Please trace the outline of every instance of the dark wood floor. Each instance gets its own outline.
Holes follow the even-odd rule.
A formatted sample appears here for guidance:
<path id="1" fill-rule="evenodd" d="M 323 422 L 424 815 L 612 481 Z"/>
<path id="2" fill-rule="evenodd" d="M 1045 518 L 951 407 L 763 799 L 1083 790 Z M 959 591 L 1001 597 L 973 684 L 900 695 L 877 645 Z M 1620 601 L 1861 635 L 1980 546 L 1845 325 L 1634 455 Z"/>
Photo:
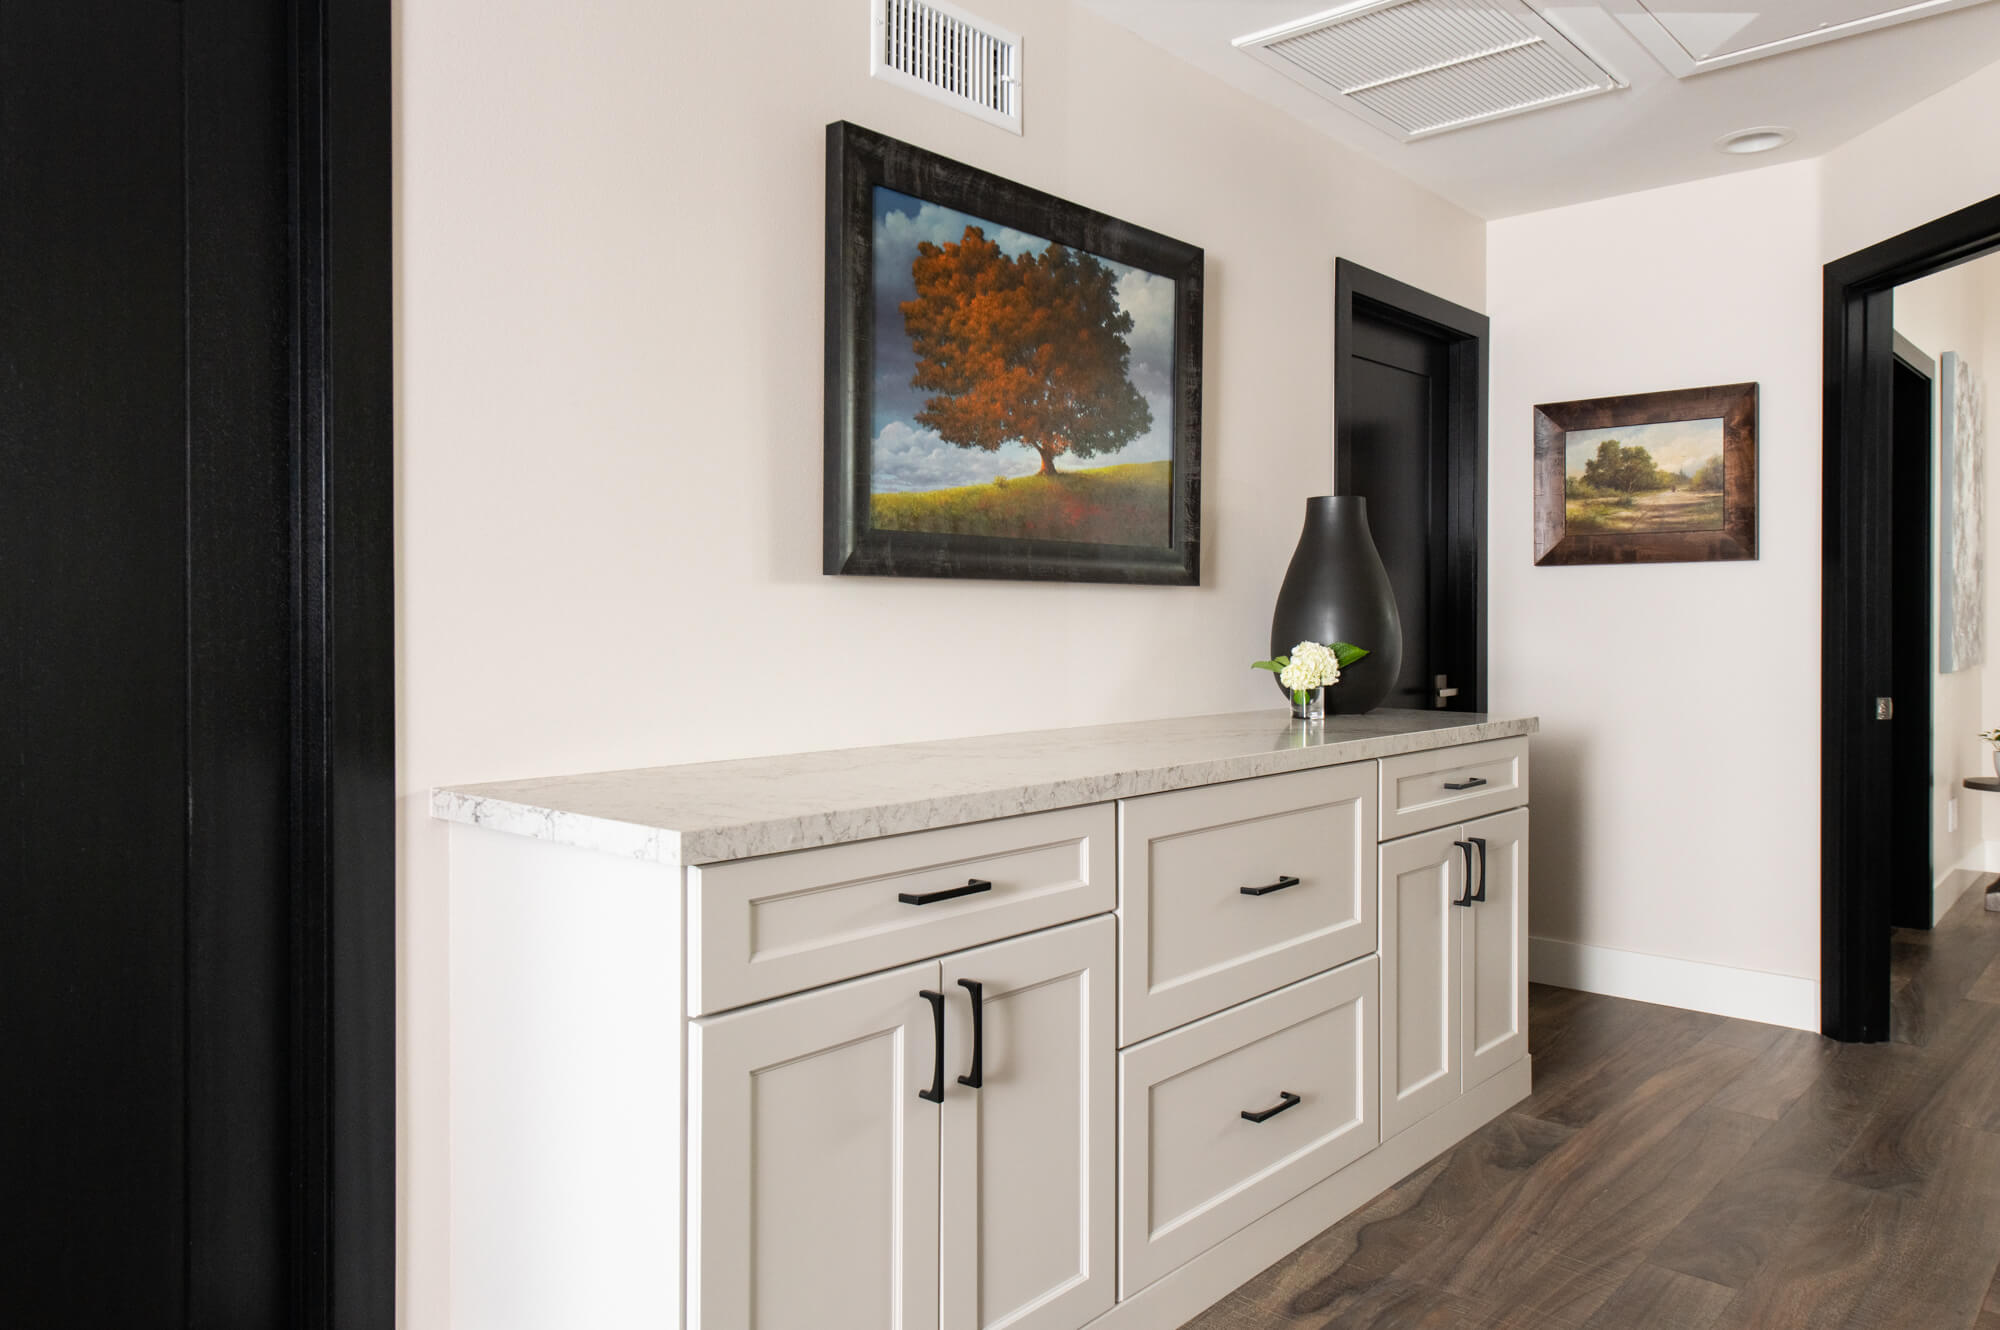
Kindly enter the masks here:
<path id="1" fill-rule="evenodd" d="M 2000 913 L 1988 913 L 1974 889 L 1934 932 L 1898 931 L 1895 940 L 1895 1042 L 1844 1046 L 1807 1033 L 1553 988 L 1531 990 L 1534 1096 L 1207 1310 L 1191 1330 L 2000 1330 Z"/>

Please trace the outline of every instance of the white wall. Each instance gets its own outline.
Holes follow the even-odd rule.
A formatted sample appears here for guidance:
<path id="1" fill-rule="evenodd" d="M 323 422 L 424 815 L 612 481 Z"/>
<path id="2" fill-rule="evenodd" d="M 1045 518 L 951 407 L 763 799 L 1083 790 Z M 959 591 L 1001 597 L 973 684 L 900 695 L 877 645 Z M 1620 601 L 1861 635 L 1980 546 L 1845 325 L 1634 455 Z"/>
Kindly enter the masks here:
<path id="1" fill-rule="evenodd" d="M 1821 157 L 1824 195 L 1821 251 L 1826 260 L 1833 260 L 2000 193 L 2000 63 L 1996 63 L 1905 111 Z"/>
<path id="2" fill-rule="evenodd" d="M 865 77 L 866 4 L 785 0 L 760 16 L 647 0 L 434 0 L 402 6 L 397 20 L 398 426 L 402 1013 L 403 1325 L 441 1328 L 449 1320 L 447 933 L 442 831 L 424 818 L 424 792 L 433 784 L 1273 705 L 1269 681 L 1251 671 L 1307 496 L 1325 491 L 1329 475 L 1332 260 L 1343 255 L 1475 308 L 1485 297 L 1483 226 L 1476 219 L 1061 0 L 977 0 L 976 11 L 1025 35 L 1026 135 L 1019 138 Z M 824 578 L 819 571 L 823 125 L 844 117 L 1207 248 L 1203 587 L 1163 589 Z"/>
<path id="3" fill-rule="evenodd" d="M 1489 559 L 1493 705 L 1543 716 L 1536 752 L 1536 865 L 1531 927 L 1543 976 L 1613 988 L 1621 952 L 1693 962 L 1675 982 L 1633 979 L 1632 995 L 1812 1025 L 1818 964 L 1820 200 L 1818 164 L 1806 161 L 1495 222 L 1488 230 L 1489 311 L 1492 316 Z M 1538 403 L 1738 382 L 1760 382 L 1760 558 L 1748 562 L 1543 568 L 1533 565 L 1532 409 Z"/>

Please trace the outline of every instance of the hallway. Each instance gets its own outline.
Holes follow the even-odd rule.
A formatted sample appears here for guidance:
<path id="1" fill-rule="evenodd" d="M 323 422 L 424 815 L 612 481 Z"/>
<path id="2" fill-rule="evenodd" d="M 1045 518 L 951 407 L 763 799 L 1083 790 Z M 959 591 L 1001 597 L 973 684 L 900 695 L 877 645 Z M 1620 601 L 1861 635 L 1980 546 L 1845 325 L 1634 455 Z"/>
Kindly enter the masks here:
<path id="1" fill-rule="evenodd" d="M 1187 1330 L 1934 1330 L 2000 1330 L 2000 918 L 1970 889 L 1934 932 L 1897 930 L 1894 945 L 1894 1043 L 1843 1046 L 1808 1033 L 1537 985 L 1531 996 L 1535 1095 L 1208 1309 Z"/>

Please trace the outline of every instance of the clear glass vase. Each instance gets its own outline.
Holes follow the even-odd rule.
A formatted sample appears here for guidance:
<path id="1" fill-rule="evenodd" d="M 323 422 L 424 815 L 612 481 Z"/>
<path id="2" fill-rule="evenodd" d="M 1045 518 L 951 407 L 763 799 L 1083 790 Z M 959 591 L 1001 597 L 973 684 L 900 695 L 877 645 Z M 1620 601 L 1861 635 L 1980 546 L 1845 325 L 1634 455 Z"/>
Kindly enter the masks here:
<path id="1" fill-rule="evenodd" d="M 1293 717 L 1308 721 L 1319 721 L 1325 718 L 1325 690 L 1323 686 L 1309 689 L 1295 689 L 1291 691 Z"/>

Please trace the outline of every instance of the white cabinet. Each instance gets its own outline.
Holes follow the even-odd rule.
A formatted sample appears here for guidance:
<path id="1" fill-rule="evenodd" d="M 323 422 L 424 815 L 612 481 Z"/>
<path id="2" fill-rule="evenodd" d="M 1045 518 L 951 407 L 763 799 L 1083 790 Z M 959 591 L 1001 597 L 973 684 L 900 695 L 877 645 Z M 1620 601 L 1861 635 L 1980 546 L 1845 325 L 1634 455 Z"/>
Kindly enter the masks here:
<path id="1" fill-rule="evenodd" d="M 1115 1133 L 1113 919 L 1103 917 L 956 954 L 943 961 L 944 991 L 953 995 L 947 1022 L 947 1046 L 952 1052 L 942 1116 L 942 1330 L 1071 1330 L 1111 1307 L 1113 1299 Z M 972 1006 L 968 984 L 979 985 L 981 1017 L 975 1041 Z M 971 1076 L 973 1048 L 980 1051 L 979 1077 Z M 983 1080 L 975 1091 L 958 1078 Z"/>
<path id="2" fill-rule="evenodd" d="M 690 1023 L 690 1202 L 689 1325 L 766 1330 L 982 1330 L 1003 1325 L 1024 1330 L 1074 1330 L 1113 1304 L 1113 924 L 1102 917 Z"/>
<path id="3" fill-rule="evenodd" d="M 936 1043 L 926 991 L 939 991 L 940 965 L 932 961 L 691 1024 L 689 1044 L 689 1200 L 688 1325 L 747 1330 L 938 1330 L 938 1114 L 918 1093 L 931 1085 Z"/>
<path id="4" fill-rule="evenodd" d="M 1382 1132 L 1385 1140 L 1441 1108 L 1526 1053 L 1526 937 L 1527 811 L 1517 809 L 1384 844 L 1380 852 L 1382 951 Z"/>
<path id="5" fill-rule="evenodd" d="M 1302 727 L 1276 711 L 439 792 L 452 828 L 453 1085 L 453 1297 L 486 1330 L 568 1325 L 659 1330 L 1164 1330 L 1219 1299 L 1529 1093 L 1526 988 L 1529 723 L 1390 713 Z"/>

